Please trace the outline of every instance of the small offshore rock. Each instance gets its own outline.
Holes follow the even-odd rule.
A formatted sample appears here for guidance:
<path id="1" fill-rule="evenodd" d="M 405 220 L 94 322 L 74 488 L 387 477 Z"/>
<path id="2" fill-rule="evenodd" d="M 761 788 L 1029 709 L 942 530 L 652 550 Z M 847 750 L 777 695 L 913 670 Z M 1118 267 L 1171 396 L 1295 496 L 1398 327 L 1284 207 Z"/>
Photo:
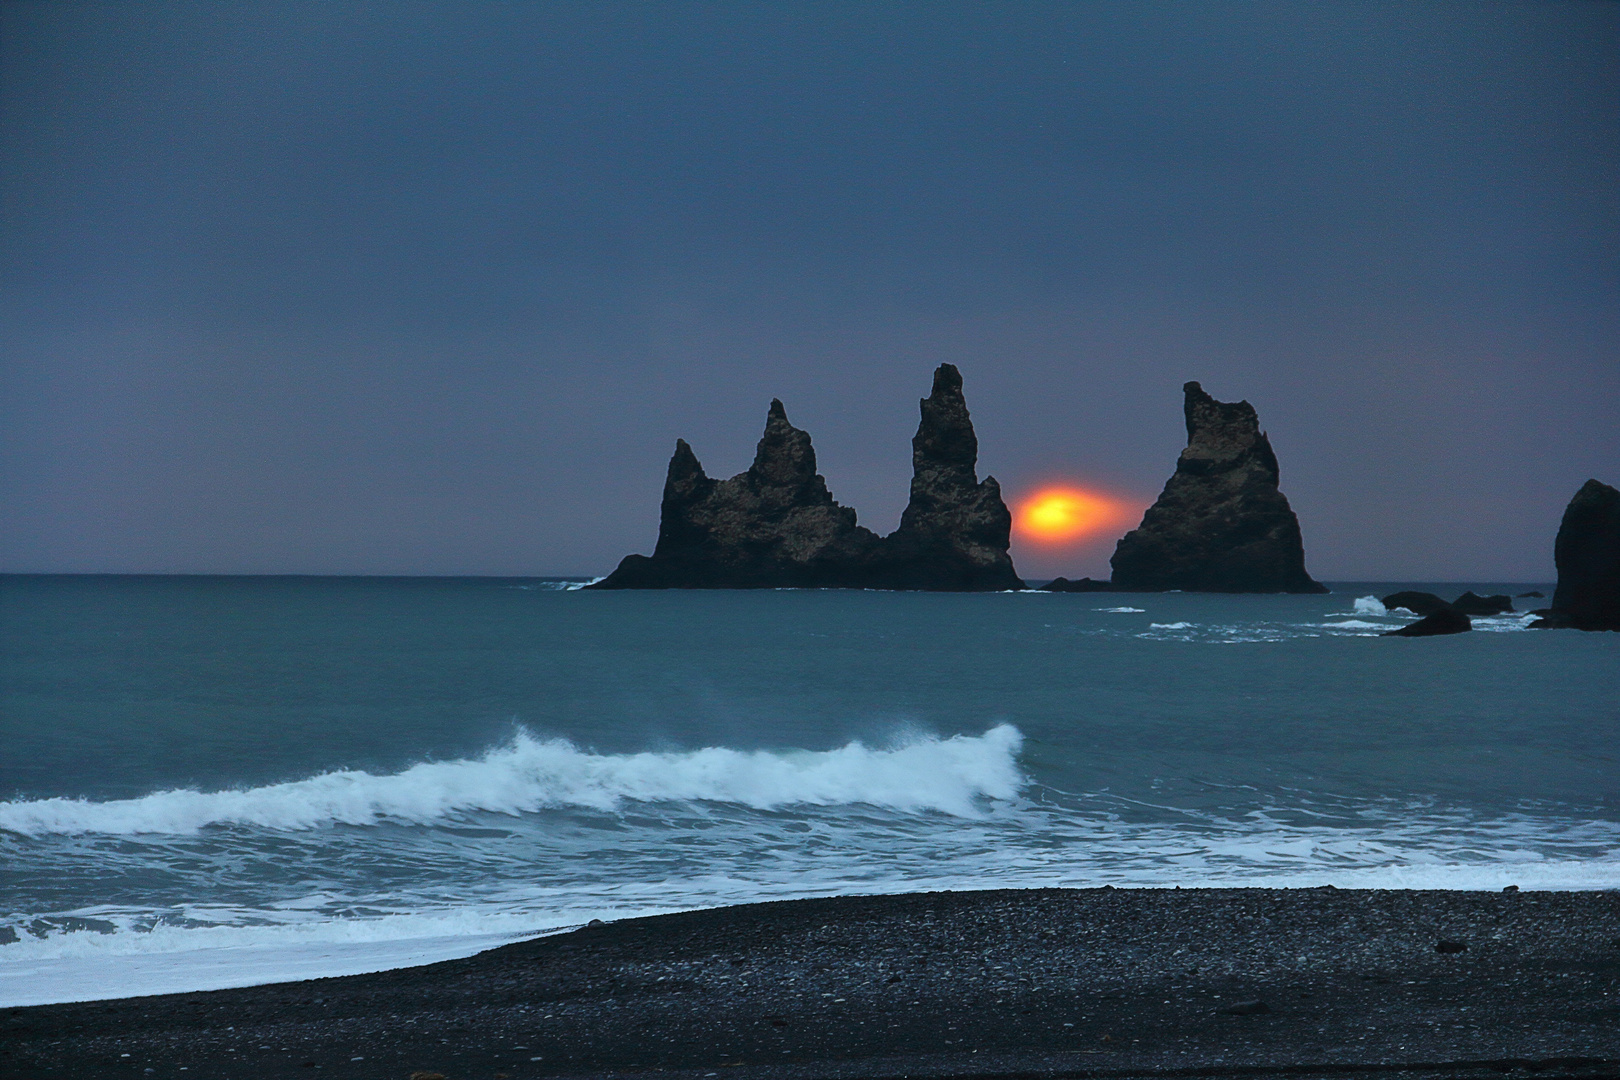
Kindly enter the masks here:
<path id="1" fill-rule="evenodd" d="M 1487 597 L 1480 596 L 1471 591 L 1467 591 L 1451 603 L 1451 607 L 1470 616 L 1487 616 L 1514 612 L 1511 598 L 1504 594 L 1498 594 Z"/>
<path id="2" fill-rule="evenodd" d="M 1402 608 L 1420 616 L 1427 616 L 1452 607 L 1446 601 L 1437 595 L 1431 593 L 1415 591 L 1400 591 L 1384 597 L 1382 601 L 1386 609 L 1391 610 Z"/>
<path id="3" fill-rule="evenodd" d="M 1404 636 L 1413 637 L 1445 635 L 1471 631 L 1472 625 L 1469 616 L 1448 607 L 1432 614 L 1415 623 L 1393 630 L 1384 632 L 1381 636 Z"/>
<path id="4" fill-rule="evenodd" d="M 1511 884 L 1504 887 L 1502 891 L 1509 894 L 1520 892 L 1520 887 L 1515 884 Z"/>
<path id="5" fill-rule="evenodd" d="M 1544 597 L 1543 593 L 1539 591 L 1531 591 L 1517 594 L 1516 593 L 1516 598 L 1532 598 L 1539 599 Z"/>
<path id="6" fill-rule="evenodd" d="M 1264 1000 L 1257 999 L 1249 1001 L 1239 1002 L 1218 1009 L 1219 1014 L 1241 1016 L 1265 1014 L 1272 1011 Z"/>
<path id="7" fill-rule="evenodd" d="M 1075 593 L 1087 593 L 1117 591 L 1123 591 L 1110 581 L 1100 581 L 1087 577 L 1075 581 L 1063 577 L 1059 577 L 1040 587 L 1040 591 Z"/>
<path id="8" fill-rule="evenodd" d="M 1435 946 L 1435 951 L 1442 954 L 1457 954 L 1466 951 L 1468 947 L 1466 943 L 1448 940 L 1439 940 Z"/>

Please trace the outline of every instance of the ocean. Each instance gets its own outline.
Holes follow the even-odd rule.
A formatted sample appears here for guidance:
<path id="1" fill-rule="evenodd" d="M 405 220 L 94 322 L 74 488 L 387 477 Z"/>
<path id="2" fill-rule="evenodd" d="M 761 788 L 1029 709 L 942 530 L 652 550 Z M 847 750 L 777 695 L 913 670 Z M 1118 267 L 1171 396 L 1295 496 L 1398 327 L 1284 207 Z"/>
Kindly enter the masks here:
<path id="1" fill-rule="evenodd" d="M 1477 633 L 1420 640 L 1376 636 L 1411 619 L 1386 613 L 1375 598 L 1398 588 L 1519 593 L 1546 583 L 1339 583 L 1328 596 L 1160 594 L 914 594 L 847 591 L 591 592 L 557 579 L 7 576 L 0 588 L 0 1006 L 94 999 L 353 973 L 449 958 L 586 921 L 751 901 L 838 894 L 1038 886 L 1212 886 L 1585 889 L 1620 888 L 1620 635 L 1525 631 L 1526 615 L 1475 620 Z"/>

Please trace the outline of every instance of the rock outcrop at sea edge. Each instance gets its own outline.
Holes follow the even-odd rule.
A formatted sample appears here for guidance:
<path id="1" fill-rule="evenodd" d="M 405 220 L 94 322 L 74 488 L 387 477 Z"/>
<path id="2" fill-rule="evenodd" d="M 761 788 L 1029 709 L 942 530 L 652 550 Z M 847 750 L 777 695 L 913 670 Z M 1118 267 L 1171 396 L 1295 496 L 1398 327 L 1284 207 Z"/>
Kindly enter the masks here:
<path id="1" fill-rule="evenodd" d="M 1451 607 L 1447 606 L 1428 615 L 1416 622 L 1396 629 L 1384 632 L 1381 636 L 1400 636 L 1415 637 L 1444 635 L 1472 631 L 1472 625 L 1469 616 Z"/>
<path id="2" fill-rule="evenodd" d="M 976 472 L 978 443 L 963 396 L 961 375 L 955 366 L 942 363 L 935 371 L 930 396 L 920 401 L 921 420 L 913 442 L 913 473 L 909 502 L 897 530 L 884 539 L 879 579 L 881 588 L 948 591 L 992 591 L 1024 588 L 1008 555 L 1012 518 L 993 476 L 979 481 Z"/>
<path id="3" fill-rule="evenodd" d="M 1111 582 L 1095 580 L 1087 576 L 1078 580 L 1071 580 L 1064 577 L 1059 577 L 1039 587 L 1039 591 L 1074 593 L 1087 593 L 1125 591 Z"/>
<path id="4" fill-rule="evenodd" d="M 1567 505 L 1555 542 L 1555 562 L 1559 579 L 1546 617 L 1532 625 L 1537 628 L 1570 628 L 1592 631 L 1620 631 L 1620 490 L 1590 478 Z"/>
<path id="5" fill-rule="evenodd" d="M 1439 611 L 1447 609 L 1452 606 L 1438 595 L 1419 591 L 1401 591 L 1383 597 L 1382 602 L 1386 609 L 1392 611 L 1398 608 L 1402 608 L 1416 615 L 1425 617 Z"/>
<path id="6" fill-rule="evenodd" d="M 1469 590 L 1452 602 L 1450 606 L 1456 610 L 1471 616 L 1490 616 L 1509 613 L 1514 611 L 1511 597 L 1506 594 L 1495 594 L 1488 596 L 1480 596 Z"/>
<path id="7" fill-rule="evenodd" d="M 1248 402 L 1219 403 L 1193 381 L 1184 385 L 1188 443 L 1157 502 L 1145 512 L 1141 525 L 1121 538 L 1111 560 L 1113 585 L 1127 590 L 1164 591 L 1323 593 L 1329 591 L 1306 573 L 1300 524 L 1279 487 L 1279 467 L 1267 435 L 1260 429 L 1256 412 Z"/>
<path id="8" fill-rule="evenodd" d="M 953 591 L 980 591 L 1022 588 L 1009 556 L 1011 518 L 994 479 L 976 480 L 977 441 L 963 398 L 960 372 L 948 363 L 935 372 L 933 393 L 921 402 L 922 419 L 913 443 L 914 474 L 910 502 L 895 533 L 884 539 L 857 524 L 855 511 L 836 502 L 819 474 L 809 434 L 790 425 L 781 402 L 773 400 L 752 467 L 724 482 L 707 477 L 687 442 L 678 439 L 665 482 L 658 541 L 652 556 L 628 555 L 611 575 L 587 588 L 604 589 L 835 587 Z"/>
<path id="9" fill-rule="evenodd" d="M 1514 612 L 1512 598 L 1505 594 L 1499 594 L 1483 597 L 1469 590 L 1450 603 L 1432 593 L 1413 591 L 1398 592 L 1384 597 L 1382 601 L 1386 609 L 1403 608 L 1419 616 L 1428 616 L 1442 610 L 1454 610 L 1470 616 L 1489 616 Z"/>
<path id="10" fill-rule="evenodd" d="M 609 577 L 588 587 L 603 589 L 818 587 L 848 585 L 852 570 L 867 565 L 875 557 L 880 538 L 857 524 L 855 510 L 836 503 L 818 469 L 810 435 L 789 422 L 782 402 L 773 399 L 753 463 L 747 471 L 724 481 L 708 477 L 688 443 L 679 439 L 669 464 L 661 505 L 659 537 L 652 557 L 630 554 Z"/>

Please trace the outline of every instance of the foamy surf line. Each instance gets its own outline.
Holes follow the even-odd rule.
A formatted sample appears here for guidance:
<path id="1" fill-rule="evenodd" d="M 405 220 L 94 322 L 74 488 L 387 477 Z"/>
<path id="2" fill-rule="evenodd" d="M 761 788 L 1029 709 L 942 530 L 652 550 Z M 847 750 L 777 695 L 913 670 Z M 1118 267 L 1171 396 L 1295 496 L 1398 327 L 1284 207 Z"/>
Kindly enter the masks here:
<path id="1" fill-rule="evenodd" d="M 190 834 L 212 825 L 248 825 L 291 830 L 397 821 L 425 824 L 471 812 L 516 814 L 569 806 L 611 811 L 627 801 L 719 801 L 766 809 L 795 805 L 869 804 L 902 811 L 937 811 L 960 816 L 974 816 L 980 799 L 1013 799 L 1026 782 L 1016 763 L 1024 738 L 1014 726 L 1003 723 L 980 736 L 921 737 L 885 750 L 854 741 L 831 751 L 742 751 L 720 747 L 673 753 L 596 754 L 561 739 L 540 740 L 525 732 L 476 759 L 419 763 L 400 772 L 381 776 L 358 770 L 334 771 L 303 780 L 239 790 L 168 790 L 133 799 L 105 801 L 63 797 L 0 803 L 0 830 L 31 836 L 55 834 Z"/>
<path id="2" fill-rule="evenodd" d="M 1586 891 L 1612 889 L 1620 884 L 1620 861 L 1583 861 L 1385 866 L 1335 870 L 1304 868 L 1292 871 L 1144 872 L 1143 868 L 1074 872 L 1032 871 L 1015 877 L 957 876 L 897 881 L 851 880 L 807 889 L 788 883 L 744 883 L 718 892 L 662 890 L 664 903 L 652 902 L 650 896 L 619 900 L 579 897 L 574 904 L 545 911 L 486 911 L 433 915 L 402 915 L 373 919 L 332 919 L 303 925 L 173 928 L 109 934 L 81 931 L 0 945 L 0 1008 L 246 987 L 402 969 L 463 958 L 516 941 L 575 928 L 595 918 L 609 921 L 762 902 L 842 896 L 1110 886 L 1128 889 L 1203 888 L 1310 889 L 1330 885 L 1342 889 L 1498 891 L 1510 884 L 1527 891 Z"/>

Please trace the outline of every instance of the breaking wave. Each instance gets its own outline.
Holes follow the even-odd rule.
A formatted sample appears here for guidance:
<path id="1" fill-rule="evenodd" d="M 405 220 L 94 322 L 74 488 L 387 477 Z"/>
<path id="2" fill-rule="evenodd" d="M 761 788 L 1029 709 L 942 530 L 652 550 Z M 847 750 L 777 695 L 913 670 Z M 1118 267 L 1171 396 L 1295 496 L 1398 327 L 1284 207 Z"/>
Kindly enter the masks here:
<path id="1" fill-rule="evenodd" d="M 209 826 L 246 825 L 292 830 L 393 821 L 424 824 L 475 811 L 518 814 L 565 806 L 611 811 L 626 801 L 717 801 L 764 809 L 795 805 L 869 804 L 902 811 L 937 811 L 959 816 L 976 816 L 982 799 L 1012 800 L 1027 781 L 1016 763 L 1024 738 L 1016 727 L 1004 723 L 979 736 L 923 737 L 883 750 L 854 741 L 832 751 L 743 751 L 719 747 L 667 753 L 597 754 L 560 739 L 541 740 L 521 731 L 510 742 L 473 759 L 419 763 L 395 774 L 377 775 L 357 770 L 334 771 L 299 781 L 224 791 L 168 790 L 133 799 L 102 801 L 55 798 L 0 803 L 0 830 L 34 836 L 52 834 L 189 834 Z"/>

